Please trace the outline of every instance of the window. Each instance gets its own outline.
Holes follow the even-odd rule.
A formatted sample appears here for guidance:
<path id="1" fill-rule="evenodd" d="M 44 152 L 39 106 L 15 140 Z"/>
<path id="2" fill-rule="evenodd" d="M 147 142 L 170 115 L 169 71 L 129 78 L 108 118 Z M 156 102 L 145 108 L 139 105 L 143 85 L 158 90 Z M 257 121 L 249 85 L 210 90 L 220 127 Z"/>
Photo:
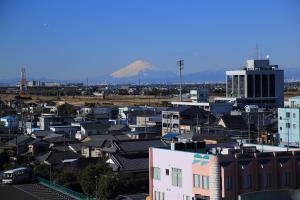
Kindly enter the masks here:
<path id="1" fill-rule="evenodd" d="M 170 119 L 170 115 L 168 114 L 163 114 L 163 118 L 168 119 Z"/>
<path id="2" fill-rule="evenodd" d="M 282 117 L 280 115 L 279 119 L 282 120 Z"/>
<path id="3" fill-rule="evenodd" d="M 169 169 L 166 169 L 166 174 L 168 177 L 169 173 Z"/>
<path id="4" fill-rule="evenodd" d="M 227 176 L 225 179 L 225 190 L 231 190 L 232 188 L 232 176 Z"/>
<path id="5" fill-rule="evenodd" d="M 196 188 L 200 188 L 200 175 L 196 174 L 194 174 L 194 187 Z"/>
<path id="6" fill-rule="evenodd" d="M 293 118 L 296 118 L 296 113 L 293 113 Z"/>
<path id="7" fill-rule="evenodd" d="M 286 123 L 286 128 L 290 128 L 290 123 Z"/>
<path id="8" fill-rule="evenodd" d="M 182 170 L 177 168 L 172 168 L 172 185 L 175 186 L 181 187 L 182 185 Z"/>
<path id="9" fill-rule="evenodd" d="M 190 200 L 190 196 L 186 196 L 186 200 Z"/>
<path id="10" fill-rule="evenodd" d="M 290 112 L 286 112 L 286 118 L 289 118 L 290 116 Z"/>
<path id="11" fill-rule="evenodd" d="M 157 196 L 157 192 L 155 190 L 154 192 L 154 200 L 158 200 Z"/>
<path id="12" fill-rule="evenodd" d="M 282 130 L 282 127 L 280 127 L 280 130 Z"/>
<path id="13" fill-rule="evenodd" d="M 178 119 L 180 117 L 177 115 L 173 115 L 173 119 Z"/>
<path id="14" fill-rule="evenodd" d="M 289 186 L 290 184 L 290 173 L 289 172 L 285 172 L 283 175 L 283 181 L 282 179 L 283 183 L 283 186 Z"/>
<path id="15" fill-rule="evenodd" d="M 246 175 L 245 177 L 244 175 L 243 181 L 243 185 L 244 187 L 242 188 L 246 189 L 250 189 L 252 186 L 252 179 L 251 175 Z"/>
<path id="16" fill-rule="evenodd" d="M 165 194 L 166 193 L 162 192 L 162 200 L 165 200 Z"/>
<path id="17" fill-rule="evenodd" d="M 202 176 L 202 189 L 209 189 L 209 176 Z"/>
<path id="18" fill-rule="evenodd" d="M 267 175 L 266 173 L 265 182 L 265 187 L 271 187 L 272 185 L 272 176 L 269 172 Z"/>
<path id="19" fill-rule="evenodd" d="M 179 127 L 178 124 L 173 124 L 173 128 L 178 128 Z"/>
<path id="20" fill-rule="evenodd" d="M 293 124 L 293 128 L 295 129 L 296 128 L 296 124 Z"/>
<path id="21" fill-rule="evenodd" d="M 153 167 L 153 179 L 158 180 L 160 180 L 160 168 L 156 167 Z"/>

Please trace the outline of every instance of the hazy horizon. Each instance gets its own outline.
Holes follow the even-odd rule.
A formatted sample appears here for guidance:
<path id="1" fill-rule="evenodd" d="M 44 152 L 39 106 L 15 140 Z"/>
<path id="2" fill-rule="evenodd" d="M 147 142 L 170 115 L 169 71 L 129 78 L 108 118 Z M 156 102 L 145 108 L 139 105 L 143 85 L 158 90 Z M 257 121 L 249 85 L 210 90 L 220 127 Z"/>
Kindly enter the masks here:
<path id="1" fill-rule="evenodd" d="M 258 44 L 260 56 L 270 55 L 271 63 L 276 64 L 285 69 L 300 67 L 300 32 L 299 15 L 300 1 L 293 0 L 240 1 L 236 0 L 226 1 L 173 1 L 114 1 L 75 1 L 47 0 L 43 1 L 35 0 L 24 1 L 18 0 L 1 0 L 0 8 L 0 79 L 18 78 L 21 65 L 26 67 L 27 77 L 63 80 L 77 80 L 108 75 L 125 67 L 136 60 L 143 60 L 152 64 L 155 68 L 176 73 L 176 60 L 180 58 L 185 60 L 185 74 L 216 69 L 237 69 L 243 66 L 246 60 L 254 58 L 256 54 L 256 44 Z"/>

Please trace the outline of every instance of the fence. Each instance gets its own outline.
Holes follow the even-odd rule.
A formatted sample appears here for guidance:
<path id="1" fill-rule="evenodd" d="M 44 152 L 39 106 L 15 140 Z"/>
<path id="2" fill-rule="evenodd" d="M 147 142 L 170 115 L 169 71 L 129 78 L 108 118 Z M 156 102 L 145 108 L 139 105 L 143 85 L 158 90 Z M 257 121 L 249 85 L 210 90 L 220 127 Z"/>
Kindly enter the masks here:
<path id="1" fill-rule="evenodd" d="M 91 198 L 81 193 L 77 192 L 74 191 L 65 187 L 52 182 L 52 183 L 48 180 L 44 179 L 40 177 L 37 177 L 38 183 L 42 185 L 57 191 L 62 193 L 73 198 L 77 200 L 96 200 L 93 198 Z"/>

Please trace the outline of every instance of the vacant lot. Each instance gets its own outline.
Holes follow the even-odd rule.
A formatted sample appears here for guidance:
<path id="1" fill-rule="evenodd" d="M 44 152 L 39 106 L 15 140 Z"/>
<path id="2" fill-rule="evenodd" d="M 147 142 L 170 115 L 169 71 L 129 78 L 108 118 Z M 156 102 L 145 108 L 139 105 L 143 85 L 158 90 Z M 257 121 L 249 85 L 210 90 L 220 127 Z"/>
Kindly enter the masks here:
<path id="1" fill-rule="evenodd" d="M 23 101 L 26 103 L 42 101 L 46 101 L 65 102 L 78 106 L 83 105 L 86 103 L 94 103 L 98 105 L 107 106 L 111 106 L 113 105 L 118 106 L 141 105 L 160 106 L 164 106 L 168 103 L 166 102 L 175 101 L 176 99 L 177 98 L 168 97 L 154 96 L 132 95 L 109 95 L 104 98 L 106 99 L 97 98 L 99 97 L 89 96 L 66 96 L 60 97 L 46 96 L 36 96 L 33 95 L 29 96 L 25 96 L 29 98 L 28 99 Z M 0 94 L 0 98 L 6 101 L 14 99 L 15 95 Z"/>

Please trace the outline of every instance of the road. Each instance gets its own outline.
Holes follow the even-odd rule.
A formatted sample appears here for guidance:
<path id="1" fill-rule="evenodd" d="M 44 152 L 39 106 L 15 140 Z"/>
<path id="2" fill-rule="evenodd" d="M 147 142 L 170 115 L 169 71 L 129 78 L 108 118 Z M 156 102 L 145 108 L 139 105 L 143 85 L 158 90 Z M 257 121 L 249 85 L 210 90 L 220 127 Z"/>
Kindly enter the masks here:
<path id="1" fill-rule="evenodd" d="M 33 184 L 13 185 L 4 185 L 0 184 L 0 199 L 3 200 L 21 200 L 19 199 L 26 200 L 73 200 L 73 199 L 67 196 L 38 184 Z"/>

